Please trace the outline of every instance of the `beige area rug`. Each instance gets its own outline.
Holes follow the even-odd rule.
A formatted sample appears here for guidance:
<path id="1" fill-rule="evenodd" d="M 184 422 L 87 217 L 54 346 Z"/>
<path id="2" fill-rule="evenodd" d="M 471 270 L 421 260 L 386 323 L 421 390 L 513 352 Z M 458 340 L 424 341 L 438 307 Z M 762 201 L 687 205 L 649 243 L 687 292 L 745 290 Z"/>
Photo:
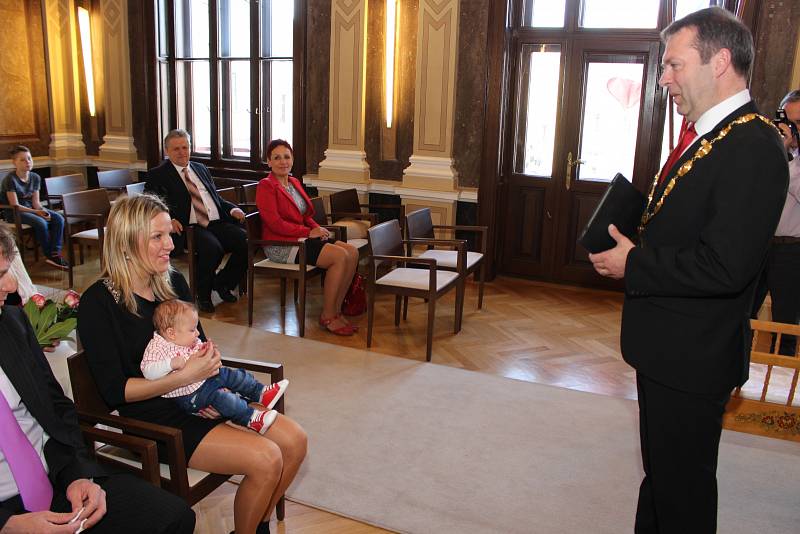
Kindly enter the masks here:
<path id="1" fill-rule="evenodd" d="M 206 320 L 203 327 L 228 355 L 283 362 L 291 385 L 287 393 L 287 413 L 302 424 L 310 436 L 308 459 L 287 495 L 293 500 L 399 532 L 426 533 L 631 533 L 641 475 L 635 402 L 540 385 L 352 349 Z M 737 534 L 799 532 L 800 447 L 791 443 L 726 431 L 721 448 L 719 475 L 719 532 Z"/>

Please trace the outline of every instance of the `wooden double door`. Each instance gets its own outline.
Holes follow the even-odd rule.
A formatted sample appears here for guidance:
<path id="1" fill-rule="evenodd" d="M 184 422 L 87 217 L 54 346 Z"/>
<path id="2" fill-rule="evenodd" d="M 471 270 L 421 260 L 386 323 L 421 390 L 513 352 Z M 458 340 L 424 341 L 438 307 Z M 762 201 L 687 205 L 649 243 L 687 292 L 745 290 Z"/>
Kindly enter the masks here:
<path id="1" fill-rule="evenodd" d="M 501 270 L 506 273 L 553 281 L 613 288 L 622 284 L 602 278 L 592 270 L 586 251 L 575 242 L 611 179 L 620 172 L 642 191 L 646 190 L 659 166 L 662 153 L 666 92 L 658 86 L 661 45 L 657 31 L 586 31 L 573 23 L 573 30 L 524 28 L 522 23 L 512 32 L 507 86 L 508 102 L 505 117 L 502 181 L 504 185 Z"/>

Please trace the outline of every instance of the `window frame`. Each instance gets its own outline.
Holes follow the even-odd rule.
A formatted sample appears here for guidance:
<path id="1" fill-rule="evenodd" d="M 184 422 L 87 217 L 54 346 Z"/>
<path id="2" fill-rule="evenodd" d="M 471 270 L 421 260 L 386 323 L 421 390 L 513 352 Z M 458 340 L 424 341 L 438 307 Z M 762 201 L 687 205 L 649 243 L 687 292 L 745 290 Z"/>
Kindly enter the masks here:
<path id="1" fill-rule="evenodd" d="M 153 52 L 149 67 L 152 75 L 150 86 L 158 95 L 150 121 L 150 131 L 158 131 L 157 152 L 153 154 L 154 143 L 150 144 L 148 163 L 151 167 L 164 159 L 162 139 L 169 129 L 178 127 L 178 115 L 183 112 L 186 116 L 186 128 L 192 134 L 191 102 L 192 84 L 188 69 L 184 69 L 185 77 L 181 84 L 187 97 L 184 101 L 185 110 L 179 110 L 178 88 L 179 64 L 205 61 L 209 64 L 210 97 L 210 153 L 196 153 L 193 134 L 192 159 L 208 166 L 214 175 L 251 179 L 261 178 L 269 169 L 261 156 L 269 140 L 262 135 L 262 125 L 271 125 L 271 110 L 261 105 L 262 94 L 270 89 L 271 80 L 262 76 L 262 63 L 292 60 L 292 142 L 295 154 L 293 173 L 299 175 L 305 174 L 305 141 L 303 137 L 305 118 L 304 94 L 306 9 L 304 0 L 294 0 L 293 56 L 261 56 L 262 31 L 259 13 L 261 2 L 250 1 L 250 44 L 249 57 L 221 56 L 220 49 L 219 5 L 226 0 L 208 0 L 209 38 L 209 57 L 176 57 L 175 4 L 191 0 L 153 0 L 152 21 Z M 250 157 L 234 156 L 226 105 L 229 92 L 225 90 L 230 78 L 225 75 L 234 60 L 249 61 L 250 83 L 250 107 L 251 111 L 250 130 Z M 159 13 L 162 9 L 166 29 L 162 32 L 159 22 Z M 159 47 L 159 32 L 165 37 L 165 47 Z M 165 65 L 167 83 L 161 81 L 161 72 Z M 161 86 L 167 87 L 168 95 L 161 94 Z M 184 10 L 186 21 L 190 16 L 188 10 Z"/>

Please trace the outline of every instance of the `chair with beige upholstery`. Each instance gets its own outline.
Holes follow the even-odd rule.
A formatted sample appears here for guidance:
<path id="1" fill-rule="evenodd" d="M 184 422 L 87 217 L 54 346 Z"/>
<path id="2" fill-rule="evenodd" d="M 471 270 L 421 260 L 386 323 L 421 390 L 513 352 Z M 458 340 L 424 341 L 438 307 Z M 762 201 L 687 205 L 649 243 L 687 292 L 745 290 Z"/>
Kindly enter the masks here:
<path id="1" fill-rule="evenodd" d="M 407 253 L 411 256 L 414 241 L 420 239 L 424 240 L 435 239 L 435 230 L 445 230 L 451 232 L 461 231 L 477 233 L 480 239 L 478 251 L 467 251 L 465 270 L 461 275 L 465 280 L 472 273 L 478 280 L 478 309 L 482 308 L 484 289 L 486 264 L 484 260 L 486 252 L 487 240 L 487 226 L 447 225 L 433 225 L 430 208 L 423 208 L 406 214 L 406 222 L 407 238 L 413 242 L 408 245 Z M 446 270 L 457 271 L 458 252 L 454 250 L 442 250 L 426 244 L 427 249 L 417 257 L 436 259 L 438 268 Z"/>
<path id="2" fill-rule="evenodd" d="M 229 479 L 231 475 L 210 473 L 189 468 L 184 454 L 182 432 L 178 429 L 121 416 L 112 412 L 100 395 L 83 351 L 68 357 L 69 375 L 81 428 L 90 450 L 94 452 L 97 461 L 133 474 L 182 498 L 191 506 L 195 504 Z M 222 358 L 222 365 L 269 375 L 269 383 L 281 381 L 284 377 L 283 365 L 231 358 Z M 279 500 L 276 510 L 278 520 L 284 520 L 284 497 Z M 274 406 L 277 411 L 284 413 L 284 398 Z M 159 458 L 157 452 L 157 444 L 162 446 L 166 456 Z"/>
<path id="3" fill-rule="evenodd" d="M 460 332 L 463 309 L 463 284 L 459 284 L 459 272 L 439 270 L 435 259 L 413 257 L 405 254 L 404 247 L 409 241 L 403 240 L 399 222 L 395 219 L 372 227 L 368 230 L 371 252 L 369 257 L 368 292 L 368 322 L 367 347 L 371 346 L 374 321 L 375 298 L 378 294 L 387 293 L 395 296 L 395 326 L 399 326 L 401 301 L 405 297 L 415 297 L 427 300 L 427 339 L 426 360 L 431 361 L 433 332 L 437 299 L 451 289 L 456 289 L 454 333 Z M 462 241 L 455 244 L 458 250 L 457 267 L 463 272 L 466 259 L 466 244 Z M 438 240 L 419 240 L 414 243 L 440 244 Z M 389 267 L 388 273 L 378 272 L 385 265 Z M 411 268 L 406 265 L 422 265 L 426 268 Z M 452 245 L 453 241 L 446 241 Z"/>
<path id="4" fill-rule="evenodd" d="M 97 245 L 99 254 L 102 263 L 102 254 L 106 221 L 111 208 L 107 190 L 103 189 L 94 189 L 65 194 L 61 197 L 64 209 L 66 243 L 69 265 L 69 286 L 73 287 L 74 251 L 74 245 L 78 245 L 80 253 L 80 262 L 83 263 L 83 245 Z M 83 230 L 75 231 L 78 225 L 83 226 Z"/>
<path id="5" fill-rule="evenodd" d="M 252 326 L 253 318 L 254 294 L 254 278 L 256 272 L 272 277 L 280 278 L 281 288 L 281 307 L 285 312 L 286 300 L 286 282 L 290 279 L 294 281 L 295 287 L 295 298 L 299 333 L 300 337 L 304 337 L 305 327 L 306 291 L 308 280 L 313 277 L 322 274 L 324 270 L 313 265 L 309 265 L 306 260 L 305 243 L 301 241 L 289 241 L 265 240 L 261 239 L 262 223 L 260 213 L 257 211 L 246 215 L 246 224 L 248 247 L 248 268 L 247 273 L 248 299 L 248 325 Z M 268 259 L 261 259 L 263 247 L 272 245 L 284 247 L 298 247 L 298 254 L 299 262 L 286 264 L 273 262 Z"/>
<path id="6" fill-rule="evenodd" d="M 369 251 L 367 238 L 355 238 L 348 235 L 348 226 L 343 224 L 332 224 L 330 216 L 326 213 L 324 199 L 321 197 L 312 197 L 311 201 L 314 211 L 314 215 L 313 219 L 321 226 L 327 227 L 331 225 L 339 227 L 341 231 L 340 235 L 342 240 L 352 245 L 358 249 L 359 257 L 367 255 Z"/>
<path id="7" fill-rule="evenodd" d="M 360 203 L 357 190 L 353 188 L 332 193 L 329 197 L 331 219 L 334 224 L 346 226 L 348 230 L 347 234 L 349 239 L 362 239 L 367 238 L 367 229 L 377 224 L 379 219 L 376 210 L 392 210 L 393 213 L 397 213 L 397 218 L 402 229 L 404 224 L 405 206 L 397 204 Z M 366 214 L 361 210 L 367 209 Z"/>

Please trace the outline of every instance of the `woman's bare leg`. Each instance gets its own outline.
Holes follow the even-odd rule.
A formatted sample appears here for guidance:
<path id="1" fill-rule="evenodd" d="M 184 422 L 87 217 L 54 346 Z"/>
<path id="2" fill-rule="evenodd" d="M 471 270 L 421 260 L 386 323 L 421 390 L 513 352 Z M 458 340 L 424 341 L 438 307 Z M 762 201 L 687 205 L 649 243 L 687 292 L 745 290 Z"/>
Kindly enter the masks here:
<path id="1" fill-rule="evenodd" d="M 289 418 L 279 415 L 274 424 L 270 427 L 264 437 L 275 443 L 281 450 L 283 461 L 283 469 L 280 481 L 273 495 L 262 521 L 268 521 L 278 501 L 292 483 L 306 455 L 307 449 L 307 435 L 300 425 Z"/>
<path id="2" fill-rule="evenodd" d="M 358 262 L 358 252 L 355 247 L 345 242 L 338 241 L 334 244 L 345 252 L 347 268 L 345 273 L 343 276 L 343 283 L 337 296 L 337 309 L 341 309 L 341 306 L 357 268 Z"/>
<path id="3" fill-rule="evenodd" d="M 273 498 L 280 486 L 284 464 L 282 450 L 278 444 L 250 430 L 223 424 L 216 427 L 205 436 L 192 455 L 188 463 L 189 467 L 209 472 L 224 474 L 242 474 L 244 477 L 236 493 L 234 501 L 234 520 L 236 533 L 253 533 L 262 519 L 271 509 Z M 298 467 L 293 466 L 292 479 Z M 298 462 L 293 456 L 292 462 Z"/>
<path id="4" fill-rule="evenodd" d="M 338 299 L 341 291 L 346 291 L 347 285 L 342 289 L 345 277 L 349 270 L 347 254 L 342 248 L 331 244 L 325 244 L 318 258 L 316 265 L 327 270 L 323 290 L 324 298 L 322 319 L 332 319 L 328 329 L 337 329 L 348 324 L 340 318 L 333 319 L 340 313 L 341 303 Z"/>

